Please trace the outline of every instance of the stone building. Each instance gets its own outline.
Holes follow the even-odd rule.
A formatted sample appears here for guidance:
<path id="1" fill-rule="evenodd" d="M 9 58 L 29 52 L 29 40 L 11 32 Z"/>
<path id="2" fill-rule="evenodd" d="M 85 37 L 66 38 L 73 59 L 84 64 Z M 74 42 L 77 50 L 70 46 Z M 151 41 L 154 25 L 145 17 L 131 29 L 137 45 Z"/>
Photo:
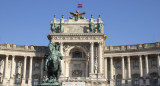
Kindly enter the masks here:
<path id="1" fill-rule="evenodd" d="M 62 72 L 61 76 L 59 80 L 62 84 L 62 86 L 70 86 L 66 84 L 69 83 L 82 82 L 86 84 L 78 86 L 160 86 L 160 42 L 154 43 L 150 43 L 133 45 L 111 46 L 105 46 L 105 41 L 107 37 L 104 32 L 104 26 L 103 22 L 100 17 L 100 15 L 98 19 L 93 19 L 92 15 L 90 20 L 84 17 L 70 17 L 64 20 L 63 15 L 61 19 L 56 19 L 56 16 L 51 23 L 51 31 L 48 35 L 48 39 L 52 42 L 60 44 L 60 50 L 63 56 L 63 60 L 61 61 L 62 67 Z M 0 44 L 0 85 L 9 86 L 33 86 L 38 84 L 42 82 L 46 77 L 46 71 L 43 71 L 45 60 L 45 55 L 48 54 L 48 46 L 30 46 L 26 45 L 4 44 Z"/>

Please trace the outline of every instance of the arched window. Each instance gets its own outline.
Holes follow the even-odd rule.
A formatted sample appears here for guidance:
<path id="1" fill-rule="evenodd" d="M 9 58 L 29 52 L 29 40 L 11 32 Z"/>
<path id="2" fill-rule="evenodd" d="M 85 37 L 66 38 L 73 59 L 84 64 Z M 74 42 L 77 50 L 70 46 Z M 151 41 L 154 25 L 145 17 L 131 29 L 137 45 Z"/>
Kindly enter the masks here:
<path id="1" fill-rule="evenodd" d="M 76 51 L 74 52 L 72 52 L 72 57 L 75 58 L 82 58 L 82 52 Z"/>

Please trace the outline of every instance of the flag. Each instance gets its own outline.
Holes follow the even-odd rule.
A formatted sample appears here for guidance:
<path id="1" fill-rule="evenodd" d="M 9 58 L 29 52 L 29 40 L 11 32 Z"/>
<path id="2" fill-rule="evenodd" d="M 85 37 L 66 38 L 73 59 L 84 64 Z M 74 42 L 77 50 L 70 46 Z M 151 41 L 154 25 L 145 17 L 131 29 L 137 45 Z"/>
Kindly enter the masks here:
<path id="1" fill-rule="evenodd" d="M 83 4 L 78 4 L 78 8 L 82 8 L 83 6 Z"/>

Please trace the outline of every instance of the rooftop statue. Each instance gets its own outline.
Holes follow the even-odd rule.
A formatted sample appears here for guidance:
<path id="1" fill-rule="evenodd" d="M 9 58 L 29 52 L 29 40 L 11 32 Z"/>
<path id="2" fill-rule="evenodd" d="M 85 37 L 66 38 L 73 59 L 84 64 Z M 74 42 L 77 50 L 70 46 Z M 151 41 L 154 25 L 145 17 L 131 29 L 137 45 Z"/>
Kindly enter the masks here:
<path id="1" fill-rule="evenodd" d="M 98 23 L 98 27 L 97 25 L 98 29 L 98 33 L 99 31 L 101 34 L 102 31 L 103 23 Z"/>
<path id="2" fill-rule="evenodd" d="M 77 20 L 84 15 L 85 14 L 87 14 L 85 12 L 81 13 L 79 13 L 79 10 L 76 10 L 76 13 L 70 12 L 71 16 L 72 14 L 75 20 L 75 21 L 79 21 Z"/>
<path id="3" fill-rule="evenodd" d="M 51 31 L 56 33 L 56 25 L 57 27 L 56 23 L 51 22 Z"/>
<path id="4" fill-rule="evenodd" d="M 56 33 L 57 26 L 55 22 L 54 24 L 51 20 L 51 32 L 55 32 Z M 56 19 L 56 15 L 54 15 L 54 19 Z"/>
<path id="5" fill-rule="evenodd" d="M 57 44 L 50 42 L 49 45 L 49 49 L 50 53 L 46 60 L 44 70 L 48 70 L 47 71 L 48 80 L 43 82 L 43 83 L 38 86 L 61 86 L 59 82 L 58 81 L 60 75 L 62 70 L 61 67 L 61 60 L 63 59 L 62 55 L 59 50 L 60 46 Z"/>

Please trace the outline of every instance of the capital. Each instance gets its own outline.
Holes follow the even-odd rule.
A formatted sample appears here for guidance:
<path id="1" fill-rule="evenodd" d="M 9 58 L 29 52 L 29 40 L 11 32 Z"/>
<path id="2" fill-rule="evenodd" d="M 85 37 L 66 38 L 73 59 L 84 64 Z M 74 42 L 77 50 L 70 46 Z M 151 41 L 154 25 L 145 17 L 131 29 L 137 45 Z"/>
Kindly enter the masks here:
<path id="1" fill-rule="evenodd" d="M 24 56 L 24 58 L 27 58 L 27 56 Z"/>
<path id="2" fill-rule="evenodd" d="M 99 45 L 102 45 L 102 42 L 98 42 Z"/>

